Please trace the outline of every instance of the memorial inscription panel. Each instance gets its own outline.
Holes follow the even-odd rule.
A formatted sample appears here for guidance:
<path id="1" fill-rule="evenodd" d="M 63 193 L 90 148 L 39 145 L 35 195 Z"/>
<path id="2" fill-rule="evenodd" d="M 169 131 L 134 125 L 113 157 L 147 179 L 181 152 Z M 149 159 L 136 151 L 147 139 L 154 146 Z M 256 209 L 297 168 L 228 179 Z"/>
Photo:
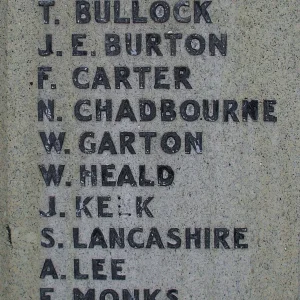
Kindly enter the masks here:
<path id="1" fill-rule="evenodd" d="M 1 153 L 2 174 L 1 223 L 1 299 L 77 300 L 252 299 L 299 299 L 299 121 L 297 116 L 299 108 L 299 20 L 295 1 L 241 1 L 229 0 L 197 1 L 179 0 L 157 1 L 98 1 L 36 0 L 28 2 L 3 2 L 2 66 Z"/>

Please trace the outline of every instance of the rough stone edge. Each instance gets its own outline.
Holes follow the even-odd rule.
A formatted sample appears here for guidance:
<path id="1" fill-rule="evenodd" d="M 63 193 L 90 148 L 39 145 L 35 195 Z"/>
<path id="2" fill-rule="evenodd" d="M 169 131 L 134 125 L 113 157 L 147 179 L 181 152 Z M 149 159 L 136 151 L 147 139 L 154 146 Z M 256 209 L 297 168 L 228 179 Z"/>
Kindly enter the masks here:
<path id="1" fill-rule="evenodd" d="M 7 203 L 8 199 L 7 194 L 7 186 L 8 182 L 7 173 L 7 138 L 6 134 L 7 122 L 6 118 L 8 117 L 7 112 L 7 20 L 8 0 L 0 0 L 0 7 L 1 15 L 0 22 L 0 94 L 1 98 L 0 113 L 0 164 L 1 168 L 0 175 L 0 279 L 0 299 L 7 300 L 8 278 L 9 274 L 8 270 L 9 262 L 9 254 L 11 246 L 11 236 L 8 216 L 7 215 Z"/>

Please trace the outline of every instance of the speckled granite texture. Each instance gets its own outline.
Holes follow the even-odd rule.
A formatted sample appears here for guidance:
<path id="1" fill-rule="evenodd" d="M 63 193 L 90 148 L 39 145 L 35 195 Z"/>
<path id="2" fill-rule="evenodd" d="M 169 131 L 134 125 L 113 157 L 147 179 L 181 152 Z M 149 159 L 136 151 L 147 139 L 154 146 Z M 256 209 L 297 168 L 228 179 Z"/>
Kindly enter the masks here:
<path id="1" fill-rule="evenodd" d="M 43 11 L 37 0 L 5 1 L 0 2 L 1 19 L 0 54 L 1 125 L 0 132 L 1 193 L 0 210 L 0 298 L 4 300 L 21 300 L 122 299 L 122 290 L 140 290 L 140 299 L 227 300 L 237 299 L 254 300 L 299 300 L 299 218 L 300 108 L 299 87 L 300 19 L 298 1 L 263 0 L 259 1 L 213 0 L 208 9 L 212 23 L 206 23 L 202 15 L 200 23 L 177 23 L 171 10 L 170 20 L 161 24 L 151 21 L 148 11 L 152 1 L 140 2 L 140 15 L 148 18 L 148 24 L 134 24 L 96 23 L 93 16 L 94 2 L 91 2 L 92 21 L 88 24 L 76 23 L 76 1 L 60 0 L 51 8 L 49 25 L 43 23 Z M 89 245 L 92 232 L 98 226 L 107 238 L 108 228 L 125 228 L 125 248 L 111 247 L 96 246 L 92 248 L 74 249 L 73 228 L 79 228 L 80 242 Z M 137 183 L 136 187 L 129 185 L 106 187 L 101 184 L 101 165 L 115 164 L 114 177 L 116 181 L 123 165 L 129 165 Z M 46 154 L 39 133 L 66 132 L 62 152 Z M 46 186 L 38 165 L 65 165 L 64 174 L 59 186 Z M 180 117 L 179 107 L 186 100 L 196 100 L 200 106 L 200 115 L 197 121 L 189 122 Z M 173 154 L 165 153 L 160 146 L 162 135 L 167 132 L 176 132 L 182 141 L 180 150 Z M 112 99 L 112 121 L 95 121 L 95 99 Z M 192 34 L 199 34 L 206 40 L 206 46 L 202 55 L 192 56 L 185 48 L 185 39 Z M 80 165 L 97 165 L 98 185 L 82 187 L 80 181 Z M 157 105 L 157 115 L 152 122 L 140 122 L 139 99 L 151 100 Z M 55 100 L 55 121 L 38 121 L 38 100 Z M 198 154 L 192 149 L 191 154 L 185 154 L 185 132 L 202 132 L 202 154 Z M 142 34 L 142 53 L 137 56 L 127 55 L 125 41 L 125 33 Z M 244 99 L 258 100 L 258 121 L 242 122 L 242 104 Z M 218 49 L 213 57 L 209 50 L 209 34 L 227 34 L 227 53 L 223 56 Z M 146 56 L 146 36 L 149 32 L 159 34 L 162 38 L 160 49 L 164 56 Z M 114 67 L 127 66 L 131 72 L 129 79 L 133 89 L 115 88 Z M 193 89 L 175 88 L 173 68 L 182 66 L 190 68 L 189 82 Z M 172 186 L 157 186 L 157 165 L 169 165 L 174 171 L 175 177 Z M 121 39 L 121 55 L 105 56 L 105 34 L 118 34 Z M 175 102 L 177 116 L 173 122 L 161 121 L 161 99 L 171 99 Z M 205 121 L 203 100 L 219 100 L 219 118 L 214 122 Z M 128 99 L 138 122 L 115 119 L 123 99 Z M 154 89 L 154 67 L 169 67 L 164 83 L 170 83 L 170 89 Z M 201 228 L 201 249 L 195 249 L 195 242 L 188 248 L 184 239 L 186 228 Z M 93 90 L 92 85 L 97 67 L 104 67 L 112 89 L 105 89 L 102 85 Z M 118 154 L 97 153 L 105 130 L 110 133 Z M 142 219 L 136 215 L 136 197 L 155 197 L 148 206 L 154 217 L 148 217 L 144 210 Z M 120 132 L 135 133 L 134 154 L 125 148 L 125 154 L 120 154 Z M 73 111 L 78 100 L 91 99 L 91 107 L 87 106 L 80 111 L 87 115 L 92 112 L 93 121 L 80 122 Z M 82 210 L 82 218 L 76 217 L 76 197 L 94 197 L 88 205 L 93 217 L 89 219 Z M 228 123 L 223 120 L 224 100 L 236 100 L 238 107 L 235 113 L 240 122 L 234 122 L 230 115 Z M 108 280 L 93 280 L 92 259 L 105 259 L 104 272 Z M 213 234 L 215 228 L 229 228 L 228 249 L 221 244 L 217 247 Z M 82 83 L 89 78 L 90 88 L 78 89 L 72 81 L 73 71 L 79 67 L 88 67 L 88 73 L 82 72 L 78 81 Z M 136 242 L 144 242 L 144 249 L 136 249 L 128 244 L 127 235 L 130 229 L 143 227 L 144 233 L 135 235 Z M 85 132 L 93 132 L 95 136 L 84 144 L 87 149 L 96 143 L 96 153 L 83 153 L 79 147 L 79 138 Z M 72 56 L 72 34 L 86 35 L 77 50 L 87 50 L 87 56 Z M 112 280 L 111 259 L 125 259 L 119 274 L 126 276 L 126 280 Z M 170 56 L 170 42 L 163 37 L 165 33 L 181 33 L 183 38 L 177 41 L 176 56 Z M 40 276 L 45 259 L 52 259 L 58 278 Z M 140 89 L 137 75 L 133 67 L 151 66 L 151 71 L 146 74 L 145 89 Z M 160 234 L 164 248 L 158 245 L 146 246 L 150 229 L 154 226 Z M 38 69 L 42 66 L 53 67 L 48 80 L 44 80 L 44 89 L 38 89 Z M 233 228 L 248 228 L 239 243 L 248 245 L 247 250 L 234 247 Z M 139 132 L 156 132 L 157 137 L 152 140 L 150 155 L 145 153 L 144 138 L 139 137 Z M 49 218 L 42 217 L 38 210 L 47 211 L 49 197 L 56 197 L 56 215 Z M 140 165 L 146 165 L 146 178 L 154 181 L 155 186 L 140 187 L 138 174 Z M 111 196 L 104 211 L 113 217 L 98 217 L 97 197 Z M 52 34 L 53 55 L 43 57 L 38 54 L 38 48 L 45 49 L 46 34 Z M 264 122 L 264 100 L 277 100 L 267 114 L 276 116 L 278 122 Z M 55 245 L 51 248 L 42 247 L 41 242 L 50 243 L 40 232 L 45 228 L 52 228 Z M 167 243 L 177 244 L 167 233 L 172 228 L 178 228 L 182 246 L 174 250 Z M 80 272 L 89 276 L 86 280 L 75 279 L 73 267 L 75 259 L 80 259 Z M 119 14 L 130 17 L 131 1 L 123 1 Z M 204 228 L 211 228 L 210 249 L 205 249 Z M 101 291 L 114 289 L 120 298 L 110 296 L 100 298 Z M 147 289 L 152 293 L 157 289 L 162 291 L 155 297 L 147 296 Z M 95 298 L 88 296 L 88 289 L 95 290 Z M 194 12 L 191 0 L 191 7 L 181 14 Z M 178 290 L 177 297 L 175 292 L 167 297 L 168 290 Z M 53 288 L 41 296 L 43 288 Z M 171 8 L 178 1 L 169 0 Z"/>

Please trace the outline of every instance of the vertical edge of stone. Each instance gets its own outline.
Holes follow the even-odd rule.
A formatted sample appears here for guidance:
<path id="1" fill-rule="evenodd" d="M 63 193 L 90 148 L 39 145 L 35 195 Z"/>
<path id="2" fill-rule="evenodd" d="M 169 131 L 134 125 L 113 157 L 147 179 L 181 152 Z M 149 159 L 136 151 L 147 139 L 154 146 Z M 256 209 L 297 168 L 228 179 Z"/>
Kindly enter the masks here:
<path id="1" fill-rule="evenodd" d="M 11 242 L 11 235 L 9 223 L 9 219 L 7 213 L 7 203 L 8 199 L 7 194 L 7 186 L 8 182 L 7 173 L 7 137 L 6 133 L 7 111 L 7 20 L 8 0 L 0 0 L 0 7 L 1 14 L 0 23 L 0 93 L 1 97 L 0 110 L 0 179 L 0 279 L 0 299 L 4 300 L 8 299 L 7 291 L 8 287 L 7 281 L 8 281 L 9 256 L 10 248 L 12 247 Z"/>

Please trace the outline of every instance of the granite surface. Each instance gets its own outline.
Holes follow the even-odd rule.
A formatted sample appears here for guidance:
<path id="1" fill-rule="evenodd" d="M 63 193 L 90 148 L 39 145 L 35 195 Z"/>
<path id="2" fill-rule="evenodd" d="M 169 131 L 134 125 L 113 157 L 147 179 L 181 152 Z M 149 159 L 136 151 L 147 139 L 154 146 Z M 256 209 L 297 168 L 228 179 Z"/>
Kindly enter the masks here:
<path id="1" fill-rule="evenodd" d="M 296 0 L 284 1 L 275 0 L 255 1 L 213 0 L 208 9 L 212 23 L 206 23 L 202 15 L 200 23 L 178 23 L 172 14 L 166 23 L 154 23 L 147 12 L 153 1 L 140 2 L 140 14 L 149 18 L 147 24 L 134 24 L 96 23 L 93 17 L 94 2 L 91 2 L 92 19 L 89 24 L 76 24 L 75 1 L 56 1 L 50 12 L 50 24 L 44 24 L 42 7 L 35 1 L 1 1 L 0 7 L 4 17 L 0 19 L 1 98 L 0 159 L 1 163 L 0 240 L 0 298 L 5 300 L 20 299 L 62 300 L 69 299 L 118 299 L 115 294 L 99 297 L 103 290 L 112 289 L 122 298 L 122 290 L 140 290 L 140 299 L 182 299 L 186 300 L 227 299 L 299 299 L 299 108 L 299 45 L 300 24 Z M 143 249 L 132 248 L 126 239 L 124 248 L 106 246 L 88 247 L 93 230 L 99 227 L 107 238 L 109 228 L 124 228 L 126 236 L 132 228 L 143 228 L 144 233 L 135 236 L 139 242 L 144 241 Z M 129 165 L 137 184 L 108 187 L 101 185 L 101 165 L 115 165 L 114 177 L 116 181 L 123 166 Z M 65 165 L 64 174 L 59 186 L 46 186 L 38 165 L 45 165 L 47 169 L 50 164 Z M 47 154 L 39 133 L 66 132 L 62 152 Z M 196 100 L 200 106 L 200 118 L 189 123 L 180 116 L 179 106 L 186 100 Z M 95 99 L 112 99 L 112 121 L 95 121 Z M 206 42 L 203 55 L 192 56 L 185 48 L 185 39 L 192 34 L 200 34 Z M 167 154 L 161 147 L 162 136 L 168 132 L 176 132 L 181 139 L 181 148 L 177 153 Z M 137 56 L 127 55 L 125 44 L 125 33 L 142 34 L 142 53 Z M 139 99 L 152 100 L 157 105 L 156 118 L 149 122 L 140 122 Z M 98 185 L 81 186 L 80 165 L 97 165 Z M 209 34 L 227 34 L 227 53 L 223 56 L 218 49 L 214 57 L 209 50 Z M 160 48 L 163 56 L 146 56 L 146 34 L 157 33 L 162 37 Z M 133 89 L 115 88 L 114 67 L 128 67 L 132 73 L 128 79 Z M 105 50 L 105 34 L 119 34 L 121 41 L 121 54 L 116 56 L 107 56 Z M 45 117 L 38 122 L 38 101 L 55 100 L 55 119 L 52 123 Z M 243 122 L 242 109 L 244 99 L 258 100 L 258 120 Z M 207 122 L 203 115 L 203 100 L 219 100 L 219 118 L 214 122 Z M 169 165 L 175 173 L 174 182 L 169 186 L 158 186 L 157 169 L 158 165 Z M 173 122 L 161 121 L 161 99 L 174 99 L 177 116 Z M 174 83 L 174 67 L 188 67 L 191 73 L 188 80 L 192 88 L 187 90 L 182 83 L 177 90 Z M 185 132 L 202 133 L 202 151 L 192 148 L 190 154 L 185 153 Z M 186 228 L 201 228 L 201 249 L 196 249 L 193 239 L 189 250 L 184 239 Z M 130 132 L 135 135 L 134 154 L 125 149 L 125 154 L 120 153 L 120 132 Z M 97 67 L 104 67 L 112 89 L 106 89 L 102 86 L 91 89 Z M 166 78 L 160 82 L 170 83 L 170 89 L 154 89 L 155 67 L 169 67 Z M 81 109 L 85 115 L 92 113 L 93 121 L 80 122 L 73 111 L 77 101 L 90 99 L 92 104 Z M 127 118 L 117 121 L 116 117 L 123 99 L 129 100 L 137 122 Z M 76 217 L 76 197 L 94 197 L 88 205 L 92 218 L 87 217 L 82 209 L 82 218 Z M 136 213 L 136 197 L 155 197 L 148 206 L 153 218 L 144 211 L 141 219 Z M 117 154 L 107 151 L 97 154 L 104 132 L 110 132 Z M 93 280 L 92 259 L 104 259 L 105 280 Z M 225 100 L 235 100 L 238 105 L 236 112 L 238 123 L 230 115 L 228 123 L 223 119 Z M 78 49 L 88 51 L 88 56 L 72 56 L 72 34 L 86 35 Z M 221 242 L 218 249 L 213 236 L 215 228 L 229 229 L 228 250 Z M 71 78 L 77 67 L 89 67 L 88 73 L 81 72 L 80 83 L 90 81 L 89 89 L 78 89 Z M 163 37 L 165 33 L 182 33 L 182 39 L 177 41 L 177 56 L 170 56 L 170 42 Z M 87 149 L 96 143 L 96 153 L 83 153 L 79 147 L 80 136 L 85 132 L 94 132 L 94 138 L 87 139 L 83 145 Z M 140 90 L 137 73 L 133 73 L 133 67 L 151 67 L 151 72 L 146 75 L 145 88 Z M 126 276 L 125 280 L 112 279 L 111 259 L 125 260 L 119 275 Z M 145 154 L 144 138 L 139 137 L 139 132 L 156 132 L 157 137 L 152 140 L 151 153 Z M 178 249 L 173 249 L 166 244 L 176 242 L 166 235 L 171 228 L 178 228 L 182 243 Z M 42 66 L 53 67 L 42 89 L 38 89 L 38 69 Z M 42 269 L 46 259 L 52 259 L 58 278 L 48 275 L 41 279 Z M 52 34 L 53 55 L 41 57 L 37 48 L 45 49 L 46 34 Z M 154 181 L 155 186 L 139 186 L 139 165 L 146 165 L 146 178 Z M 98 217 L 97 197 L 108 197 L 110 201 L 103 210 L 113 217 Z M 52 228 L 55 245 L 49 249 L 40 244 L 51 241 L 40 234 L 44 228 Z M 47 212 L 49 197 L 56 198 L 56 215 L 46 218 L 39 211 Z M 234 242 L 234 228 L 248 229 L 238 243 L 247 244 L 248 248 L 240 248 Z M 164 248 L 156 240 L 146 246 L 151 228 L 158 228 Z M 73 236 L 74 228 L 79 228 L 80 242 L 87 244 L 87 248 L 75 249 Z M 89 275 L 88 279 L 75 279 L 73 265 L 76 259 L 80 260 L 80 273 Z M 121 3 L 120 16 L 131 16 L 131 0 Z M 211 228 L 210 249 L 205 249 L 204 228 Z M 95 289 L 95 296 L 76 296 L 75 288 L 85 294 L 90 289 Z M 273 101 L 274 112 L 264 110 L 265 100 Z M 263 120 L 266 115 L 276 116 L 276 123 Z M 156 296 L 146 296 L 148 288 L 152 294 L 157 289 L 162 291 Z M 188 16 L 193 7 L 191 0 L 191 7 L 181 14 Z M 42 297 L 41 289 L 53 288 Z M 175 292 L 167 297 L 169 290 L 178 290 L 177 297 Z M 177 2 L 169 0 L 172 8 Z"/>

